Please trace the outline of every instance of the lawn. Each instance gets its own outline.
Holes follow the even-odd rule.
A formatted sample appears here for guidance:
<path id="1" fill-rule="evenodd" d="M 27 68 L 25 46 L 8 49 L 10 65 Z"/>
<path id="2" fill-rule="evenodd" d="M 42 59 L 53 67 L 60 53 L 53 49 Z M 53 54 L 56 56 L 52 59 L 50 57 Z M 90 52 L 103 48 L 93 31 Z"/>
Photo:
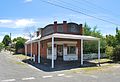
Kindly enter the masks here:
<path id="1" fill-rule="evenodd" d="M 16 57 L 18 59 L 22 60 L 29 59 L 31 57 L 21 54 L 16 54 L 12 56 Z"/>
<path id="2" fill-rule="evenodd" d="M 114 62 L 112 60 L 105 58 L 104 59 L 100 59 L 100 63 L 105 63 Z M 92 60 L 89 62 L 98 63 L 98 59 L 93 59 L 95 60 Z"/>
<path id="3" fill-rule="evenodd" d="M 101 65 L 101 66 L 85 67 L 72 69 L 71 70 L 67 70 L 68 73 L 78 73 L 80 72 L 83 73 L 81 72 L 88 73 L 96 71 L 95 72 L 97 71 L 100 72 L 104 72 L 108 70 L 110 68 L 117 66 L 118 64 L 113 63 L 109 63 L 113 61 L 109 59 L 104 58 L 106 59 L 100 59 Z M 94 63 L 98 63 L 98 59 L 93 59 L 95 60 L 90 60 L 90 62 Z"/>

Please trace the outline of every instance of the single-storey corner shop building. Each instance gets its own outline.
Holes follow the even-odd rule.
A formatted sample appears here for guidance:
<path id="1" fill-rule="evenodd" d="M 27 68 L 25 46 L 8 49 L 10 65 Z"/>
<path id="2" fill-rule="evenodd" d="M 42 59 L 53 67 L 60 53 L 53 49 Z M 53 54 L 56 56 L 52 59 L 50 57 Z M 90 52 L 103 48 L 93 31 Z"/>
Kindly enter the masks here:
<path id="1" fill-rule="evenodd" d="M 46 26 L 43 28 L 38 28 L 37 35 L 37 37 L 35 37 L 29 40 L 25 43 L 25 55 L 30 54 L 34 61 L 38 63 L 42 62 L 41 61 L 41 58 L 46 59 L 50 59 L 51 61 L 51 67 L 54 68 L 54 61 L 59 59 L 60 58 L 62 59 L 59 61 L 74 61 L 76 60 L 82 62 L 79 64 L 83 65 L 83 41 L 86 40 L 94 40 L 98 41 L 98 60 L 100 60 L 100 39 L 95 37 L 89 36 L 85 36 L 83 35 L 83 31 L 82 24 L 71 23 L 67 23 L 67 21 L 63 21 L 63 23 L 57 23 L 57 21 L 55 21 L 54 24 L 50 24 Z"/>

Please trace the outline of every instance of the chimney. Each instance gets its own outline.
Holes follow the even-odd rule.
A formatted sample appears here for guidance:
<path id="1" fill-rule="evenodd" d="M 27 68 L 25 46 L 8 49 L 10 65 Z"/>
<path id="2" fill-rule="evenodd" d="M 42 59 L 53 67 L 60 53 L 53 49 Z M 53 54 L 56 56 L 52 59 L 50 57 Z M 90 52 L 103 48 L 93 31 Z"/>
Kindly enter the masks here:
<path id="1" fill-rule="evenodd" d="M 54 21 L 54 25 L 53 30 L 54 28 L 54 33 L 58 32 L 57 31 L 57 21 Z"/>
<path id="2" fill-rule="evenodd" d="M 80 29 L 80 35 L 83 35 L 83 29 L 82 24 L 79 25 Z"/>
<path id="3" fill-rule="evenodd" d="M 39 31 L 35 32 L 37 33 L 37 38 L 39 35 Z"/>
<path id="4" fill-rule="evenodd" d="M 44 34 L 43 33 L 43 28 L 41 28 L 41 38 Z"/>
<path id="5" fill-rule="evenodd" d="M 42 28 L 38 28 L 39 34 L 40 36 L 42 32 Z"/>
<path id="6" fill-rule="evenodd" d="M 66 34 L 67 30 L 67 21 L 63 21 L 63 30 Z"/>

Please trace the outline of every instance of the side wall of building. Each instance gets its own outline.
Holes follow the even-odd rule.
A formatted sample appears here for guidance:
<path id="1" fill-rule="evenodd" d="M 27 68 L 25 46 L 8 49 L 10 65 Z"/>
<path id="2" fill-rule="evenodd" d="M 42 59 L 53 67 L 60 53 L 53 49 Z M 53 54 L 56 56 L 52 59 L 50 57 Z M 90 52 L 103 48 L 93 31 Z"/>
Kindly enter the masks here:
<path id="1" fill-rule="evenodd" d="M 30 57 L 31 52 L 31 48 L 30 50 L 31 46 L 30 44 L 27 44 L 27 56 L 28 54 Z"/>
<path id="2" fill-rule="evenodd" d="M 41 41 L 40 44 L 40 54 L 42 58 L 47 58 L 47 41 L 45 40 L 43 41 Z"/>

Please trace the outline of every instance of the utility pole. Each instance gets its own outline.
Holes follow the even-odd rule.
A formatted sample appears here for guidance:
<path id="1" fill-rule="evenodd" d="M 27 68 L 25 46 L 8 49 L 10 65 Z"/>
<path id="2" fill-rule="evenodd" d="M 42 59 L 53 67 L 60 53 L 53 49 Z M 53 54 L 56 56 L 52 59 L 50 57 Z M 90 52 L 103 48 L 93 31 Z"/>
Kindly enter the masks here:
<path id="1" fill-rule="evenodd" d="M 12 44 L 11 39 L 12 41 L 11 36 L 11 32 L 10 35 L 10 55 L 11 53 L 11 46 Z"/>
<path id="2" fill-rule="evenodd" d="M 30 32 L 30 36 L 31 48 L 31 61 L 32 59 L 32 34 Z"/>

